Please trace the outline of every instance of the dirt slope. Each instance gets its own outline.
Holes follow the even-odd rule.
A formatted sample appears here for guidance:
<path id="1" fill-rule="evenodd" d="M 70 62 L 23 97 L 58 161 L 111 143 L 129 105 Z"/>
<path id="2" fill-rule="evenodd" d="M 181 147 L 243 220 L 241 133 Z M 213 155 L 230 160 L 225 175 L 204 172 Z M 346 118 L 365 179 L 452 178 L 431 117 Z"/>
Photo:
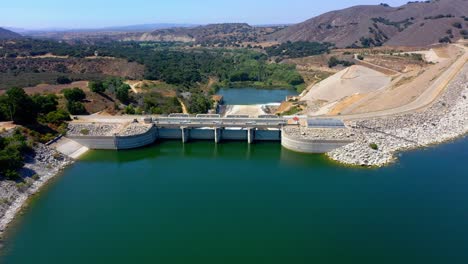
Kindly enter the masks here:
<path id="1" fill-rule="evenodd" d="M 303 100 L 310 101 L 316 101 L 318 100 L 331 102 L 340 100 L 342 98 L 356 94 L 367 93 L 381 89 L 390 83 L 391 77 L 384 74 L 362 66 L 356 65 L 343 70 L 319 83 L 312 87 L 308 93 L 303 98 Z"/>

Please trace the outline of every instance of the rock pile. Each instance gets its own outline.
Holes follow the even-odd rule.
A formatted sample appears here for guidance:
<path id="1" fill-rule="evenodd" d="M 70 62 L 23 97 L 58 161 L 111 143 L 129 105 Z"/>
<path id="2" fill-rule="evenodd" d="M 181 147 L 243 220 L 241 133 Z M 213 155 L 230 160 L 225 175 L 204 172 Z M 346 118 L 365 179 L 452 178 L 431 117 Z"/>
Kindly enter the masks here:
<path id="1" fill-rule="evenodd" d="M 144 134 L 149 131 L 152 127 L 152 125 L 150 124 L 143 124 L 137 123 L 133 123 L 123 128 L 118 134 L 120 136 L 132 136 L 137 135 Z"/>
<path id="2" fill-rule="evenodd" d="M 112 136 L 116 134 L 121 130 L 123 126 L 122 124 L 114 123 L 73 123 L 73 122 L 69 124 L 68 129 L 67 135 L 72 136 Z"/>
<path id="3" fill-rule="evenodd" d="M 310 128 L 295 126 L 287 126 L 283 128 L 283 133 L 295 138 L 299 139 L 310 140 L 356 140 L 357 138 L 356 132 L 350 129 L 344 128 Z"/>

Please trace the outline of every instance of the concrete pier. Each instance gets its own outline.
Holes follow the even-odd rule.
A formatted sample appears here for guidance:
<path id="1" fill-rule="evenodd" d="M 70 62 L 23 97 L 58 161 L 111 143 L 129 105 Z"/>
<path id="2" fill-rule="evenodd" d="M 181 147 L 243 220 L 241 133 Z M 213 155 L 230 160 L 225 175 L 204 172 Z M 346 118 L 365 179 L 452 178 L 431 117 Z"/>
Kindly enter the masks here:
<path id="1" fill-rule="evenodd" d="M 222 130 L 219 128 L 214 128 L 214 140 L 216 144 L 217 142 L 217 144 L 221 142 Z"/>
<path id="2" fill-rule="evenodd" d="M 253 144 L 255 139 L 255 129 L 253 128 L 248 128 L 247 131 L 247 140 L 249 144 Z"/>
<path id="3" fill-rule="evenodd" d="M 190 129 L 189 129 L 185 127 L 181 127 L 182 137 L 182 141 L 183 143 L 187 143 L 189 141 L 190 137 Z"/>

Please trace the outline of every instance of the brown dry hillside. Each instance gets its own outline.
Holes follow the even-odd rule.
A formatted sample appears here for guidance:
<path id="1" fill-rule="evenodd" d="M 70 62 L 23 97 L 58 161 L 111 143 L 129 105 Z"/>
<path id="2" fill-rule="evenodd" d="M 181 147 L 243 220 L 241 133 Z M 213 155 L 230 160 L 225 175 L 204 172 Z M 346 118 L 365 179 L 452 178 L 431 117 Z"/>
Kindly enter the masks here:
<path id="1" fill-rule="evenodd" d="M 74 80 L 88 80 L 101 79 L 110 76 L 114 76 L 123 77 L 129 79 L 142 79 L 144 74 L 144 66 L 134 62 L 128 62 L 124 59 L 110 58 L 66 58 L 54 57 L 50 58 L 44 57 L 27 57 L 23 58 L 4 58 L 0 59 L 0 90 L 9 88 L 13 86 L 23 87 L 32 86 L 43 83 L 54 84 L 59 76 L 66 76 Z"/>
<path id="2" fill-rule="evenodd" d="M 337 47 L 394 45 L 415 46 L 430 45 L 436 43 L 442 38 L 447 37 L 452 41 L 460 39 L 462 30 L 468 30 L 468 25 L 465 17 L 468 13 L 468 0 L 436 0 L 426 2 L 410 3 L 397 8 L 384 5 L 370 6 L 357 6 L 337 11 L 333 11 L 313 18 L 302 23 L 291 26 L 268 36 L 272 40 L 283 42 L 288 41 L 314 41 L 335 43 Z"/>
<path id="3" fill-rule="evenodd" d="M 243 23 L 226 23 L 222 24 L 215 24 L 193 27 L 181 27 L 162 29 L 144 33 L 142 32 L 48 32 L 36 35 L 41 37 L 65 40 L 74 40 L 79 39 L 91 42 L 99 40 L 134 41 L 179 42 L 193 42 L 199 44 L 227 46 L 232 46 L 241 43 L 255 43 L 264 40 L 267 35 L 275 32 L 284 28 L 284 26 L 256 27 Z"/>
<path id="4" fill-rule="evenodd" d="M 19 34 L 5 29 L 0 27 L 0 39 L 4 40 L 7 39 L 17 39 L 23 37 Z"/>
<path id="5" fill-rule="evenodd" d="M 253 42 L 265 36 L 283 28 L 284 27 L 253 27 L 244 23 L 225 23 L 223 24 L 213 24 L 189 28 L 174 28 L 157 30 L 150 33 L 147 33 L 140 36 L 136 35 L 127 39 L 128 40 L 138 40 L 167 41 L 173 41 L 192 42 L 212 44 L 219 43 L 232 44 L 236 42 Z"/>

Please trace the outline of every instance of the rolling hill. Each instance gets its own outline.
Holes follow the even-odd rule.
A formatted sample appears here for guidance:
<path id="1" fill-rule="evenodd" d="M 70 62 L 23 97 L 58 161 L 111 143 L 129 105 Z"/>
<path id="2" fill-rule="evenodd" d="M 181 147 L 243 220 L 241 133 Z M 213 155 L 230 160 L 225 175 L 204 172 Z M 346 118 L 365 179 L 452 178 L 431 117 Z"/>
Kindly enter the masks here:
<path id="1" fill-rule="evenodd" d="M 251 26 L 245 23 L 224 23 L 222 24 L 212 24 L 188 28 L 180 28 L 182 27 L 156 30 L 152 32 L 140 35 L 135 35 L 127 37 L 126 40 L 163 41 L 171 41 L 192 42 L 206 44 L 210 45 L 211 44 L 232 45 L 238 42 L 254 42 L 263 37 L 284 28 L 283 26 L 273 26 L 257 27 Z"/>
<path id="2" fill-rule="evenodd" d="M 281 42 L 292 41 L 314 41 L 335 43 L 337 47 L 360 46 L 378 46 L 382 45 L 403 46 L 421 46 L 437 43 L 441 40 L 448 41 L 455 41 L 463 37 L 463 31 L 468 29 L 467 18 L 463 16 L 468 15 L 468 0 L 436 0 L 421 2 L 411 2 L 400 7 L 391 7 L 385 4 L 373 6 L 357 6 L 341 10 L 329 12 L 306 21 L 286 28 L 268 36 L 270 40 Z"/>
<path id="3" fill-rule="evenodd" d="M 15 39 L 23 37 L 19 34 L 9 30 L 2 28 L 0 28 L 0 38 L 1 40 L 10 39 Z"/>

